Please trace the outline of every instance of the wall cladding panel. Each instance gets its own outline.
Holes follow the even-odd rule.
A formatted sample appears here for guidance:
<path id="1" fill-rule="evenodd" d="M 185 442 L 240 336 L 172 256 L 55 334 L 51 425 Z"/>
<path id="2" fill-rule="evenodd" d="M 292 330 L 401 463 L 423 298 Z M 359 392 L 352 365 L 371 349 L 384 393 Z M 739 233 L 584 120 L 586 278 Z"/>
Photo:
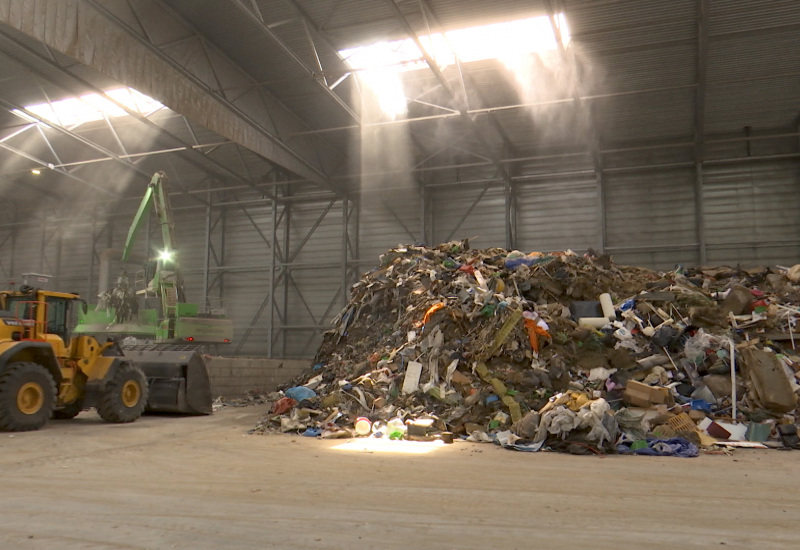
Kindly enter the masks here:
<path id="1" fill-rule="evenodd" d="M 231 355 L 235 352 L 242 356 L 262 356 L 267 355 L 269 334 L 269 327 L 271 322 L 270 305 L 269 279 L 264 273 L 256 272 L 236 272 L 225 274 L 225 297 L 224 304 L 227 316 L 232 320 L 234 331 L 233 343 L 228 347 L 222 347 L 219 352 L 225 355 Z"/>
<path id="2" fill-rule="evenodd" d="M 618 263 L 661 269 L 673 269 L 676 262 L 694 265 L 699 261 L 694 193 L 695 173 L 694 168 L 675 168 L 659 171 L 611 172 L 606 174 L 606 203 L 607 249 Z M 670 251 L 674 252 L 665 256 L 660 253 Z"/>
<path id="3" fill-rule="evenodd" d="M 506 237 L 505 224 L 506 220 L 505 195 L 503 187 L 492 187 L 487 189 L 472 186 L 467 188 L 449 187 L 435 189 L 431 194 L 431 204 L 433 245 L 451 240 L 470 239 L 470 245 L 477 248 L 506 247 Z"/>
<path id="4" fill-rule="evenodd" d="M 269 247 L 272 236 L 272 215 L 271 206 L 267 205 L 248 206 L 244 208 L 226 207 L 223 219 L 219 223 L 215 231 L 224 233 L 224 252 L 217 249 L 218 259 L 228 267 L 241 267 L 266 266 L 272 254 Z"/>
<path id="5" fill-rule="evenodd" d="M 319 329 L 325 330 L 341 308 L 342 277 L 343 269 L 342 234 L 343 230 L 342 203 L 338 201 L 332 205 L 328 202 L 300 203 L 291 205 L 291 215 L 289 253 L 297 255 L 294 261 L 298 266 L 288 270 L 288 287 L 282 282 L 281 288 L 275 291 L 279 299 L 285 298 L 287 306 L 286 330 L 279 350 L 285 344 L 284 356 L 297 357 L 308 355 L 310 350 L 316 350 L 320 342 Z M 304 242 L 302 248 L 297 248 Z"/>
<path id="6" fill-rule="evenodd" d="M 708 263 L 753 265 L 758 264 L 795 264 L 800 256 L 800 218 L 797 214 L 800 209 L 800 168 L 796 160 L 775 160 L 707 166 L 704 170 L 704 188 L 706 233 L 708 252 Z"/>
<path id="7" fill-rule="evenodd" d="M 50 247 L 50 253 L 56 252 L 58 265 L 55 273 L 56 277 L 54 289 L 79 293 L 90 302 L 94 302 L 98 275 L 98 268 L 91 269 L 94 258 L 92 234 L 102 228 L 101 224 L 94 225 L 85 223 L 61 222 L 50 228 L 51 231 L 57 231 L 60 235 L 53 238 L 56 250 Z"/>
<path id="8" fill-rule="evenodd" d="M 16 252 L 14 243 L 16 228 L 12 226 L 0 227 L 0 276 L 5 283 L 16 278 L 15 253 Z"/>
<path id="9" fill-rule="evenodd" d="M 39 223 L 29 225 L 21 226 L 17 229 L 14 269 L 15 273 L 11 273 L 12 277 L 17 278 L 23 273 L 30 272 L 43 273 L 47 268 L 43 261 L 42 248 L 44 229 L 43 224 Z"/>
<path id="10" fill-rule="evenodd" d="M 421 209 L 422 201 L 418 188 L 412 188 L 401 196 L 395 194 L 387 198 L 362 198 L 361 207 L 359 215 L 359 259 L 365 263 L 365 270 L 378 263 L 380 255 L 399 244 L 405 244 L 423 241 Z"/>
<path id="11" fill-rule="evenodd" d="M 584 176 L 577 178 L 570 178 L 520 186 L 517 200 L 518 218 L 517 248 L 524 252 L 537 251 L 555 251 L 571 249 L 577 252 L 583 252 L 591 246 L 598 250 L 602 247 L 601 236 L 600 193 L 595 177 Z"/>

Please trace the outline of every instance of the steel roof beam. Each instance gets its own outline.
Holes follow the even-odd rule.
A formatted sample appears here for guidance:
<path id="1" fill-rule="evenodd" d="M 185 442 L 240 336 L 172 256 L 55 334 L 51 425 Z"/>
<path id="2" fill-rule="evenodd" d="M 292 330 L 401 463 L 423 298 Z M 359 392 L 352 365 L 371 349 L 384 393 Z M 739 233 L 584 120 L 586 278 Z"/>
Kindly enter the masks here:
<path id="1" fill-rule="evenodd" d="M 149 154 L 159 154 L 167 152 L 186 152 L 188 157 L 193 157 L 198 160 L 188 158 L 184 160 L 202 171 L 208 173 L 206 168 L 199 164 L 197 160 L 209 163 L 231 178 L 253 188 L 253 183 L 217 161 L 209 157 L 200 150 L 210 145 L 199 143 L 188 119 L 184 116 L 176 113 L 183 118 L 188 130 L 195 142 L 194 144 L 188 143 L 151 120 L 146 116 L 129 108 L 128 106 L 105 94 L 104 90 L 100 89 L 74 73 L 67 67 L 58 64 L 52 56 L 45 56 L 10 36 L 0 31 L 0 35 L 32 55 L 36 57 L 80 85 L 81 90 L 56 82 L 48 76 L 26 65 L 24 61 L 6 52 L 4 54 L 21 65 L 26 66 L 27 70 L 38 77 L 76 96 L 82 95 L 88 89 L 100 95 L 138 121 L 155 130 L 172 141 L 182 145 L 177 148 L 165 148 L 154 150 Z M 208 174 L 215 179 L 221 179 L 215 174 Z M 100 160 L 114 160 L 108 157 Z M 60 160 L 59 164 L 65 165 Z"/>
<path id="2" fill-rule="evenodd" d="M 346 102 L 320 79 L 318 73 L 306 64 L 303 59 L 288 46 L 264 21 L 260 14 L 256 14 L 250 9 L 240 0 L 231 0 L 235 6 L 251 20 L 265 35 L 269 37 L 300 67 L 307 73 L 318 87 L 354 120 L 360 124 L 360 118 Z M 312 46 L 318 65 L 319 63 L 319 58 L 312 41 Z"/>
<path id="3" fill-rule="evenodd" d="M 162 51 L 142 34 L 122 20 L 105 5 L 93 0 L 63 0 L 56 3 L 11 0 L 0 4 L 0 22 L 38 40 L 55 51 L 71 57 L 104 74 L 152 96 L 220 135 L 240 143 L 271 161 L 325 188 L 333 188 L 327 176 L 294 148 L 290 148 L 260 122 L 268 118 L 267 108 L 257 109 L 253 104 L 233 104 L 212 89 L 202 77 Z M 187 31 L 187 25 L 173 14 L 175 32 Z M 218 56 L 238 75 L 247 74 L 225 57 Z M 160 29 L 168 29 L 171 25 L 163 24 Z"/>

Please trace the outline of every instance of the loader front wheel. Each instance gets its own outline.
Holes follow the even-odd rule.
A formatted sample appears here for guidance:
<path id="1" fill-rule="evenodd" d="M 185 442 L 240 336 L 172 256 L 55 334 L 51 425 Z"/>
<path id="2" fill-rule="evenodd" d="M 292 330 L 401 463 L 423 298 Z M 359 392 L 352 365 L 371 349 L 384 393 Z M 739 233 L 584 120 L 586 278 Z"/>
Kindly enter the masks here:
<path id="1" fill-rule="evenodd" d="M 107 383 L 98 403 L 97 408 L 99 414 L 105 421 L 115 423 L 127 423 L 135 421 L 142 415 L 148 400 L 148 390 L 147 379 L 140 368 L 128 363 L 123 363 Z"/>
<path id="2" fill-rule="evenodd" d="M 56 399 L 56 388 L 54 379 L 44 367 L 36 363 L 28 362 L 16 362 L 10 364 L 0 375 L 0 431 L 27 431 L 36 430 L 42 427 L 52 415 Z"/>

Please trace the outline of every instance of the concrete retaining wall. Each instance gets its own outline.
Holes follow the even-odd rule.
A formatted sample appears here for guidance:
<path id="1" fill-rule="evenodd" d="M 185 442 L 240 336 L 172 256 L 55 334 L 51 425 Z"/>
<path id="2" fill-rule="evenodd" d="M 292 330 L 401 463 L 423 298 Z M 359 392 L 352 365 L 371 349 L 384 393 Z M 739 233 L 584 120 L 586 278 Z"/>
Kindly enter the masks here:
<path id="1" fill-rule="evenodd" d="M 242 397 L 252 390 L 265 393 L 273 391 L 280 385 L 288 382 L 311 366 L 311 360 L 289 360 L 285 359 L 206 357 L 206 365 L 208 370 L 213 397 Z"/>

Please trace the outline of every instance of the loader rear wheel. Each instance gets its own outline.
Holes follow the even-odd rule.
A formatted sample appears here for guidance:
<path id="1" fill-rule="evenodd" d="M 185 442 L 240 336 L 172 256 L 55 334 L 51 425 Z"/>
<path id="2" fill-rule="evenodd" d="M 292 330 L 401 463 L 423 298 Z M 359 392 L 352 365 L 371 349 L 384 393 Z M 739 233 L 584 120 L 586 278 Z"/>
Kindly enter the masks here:
<path id="1" fill-rule="evenodd" d="M 141 416 L 147 403 L 148 395 L 147 379 L 141 369 L 129 363 L 122 363 L 112 378 L 106 384 L 97 406 L 98 413 L 105 421 L 115 423 L 126 423 L 133 422 Z"/>
<path id="2" fill-rule="evenodd" d="M 36 363 L 28 362 L 16 362 L 8 365 L 6 369 L 0 374 L 0 431 L 27 431 L 36 430 L 42 427 L 52 415 L 56 399 L 56 386 L 53 378 L 46 368 Z"/>

